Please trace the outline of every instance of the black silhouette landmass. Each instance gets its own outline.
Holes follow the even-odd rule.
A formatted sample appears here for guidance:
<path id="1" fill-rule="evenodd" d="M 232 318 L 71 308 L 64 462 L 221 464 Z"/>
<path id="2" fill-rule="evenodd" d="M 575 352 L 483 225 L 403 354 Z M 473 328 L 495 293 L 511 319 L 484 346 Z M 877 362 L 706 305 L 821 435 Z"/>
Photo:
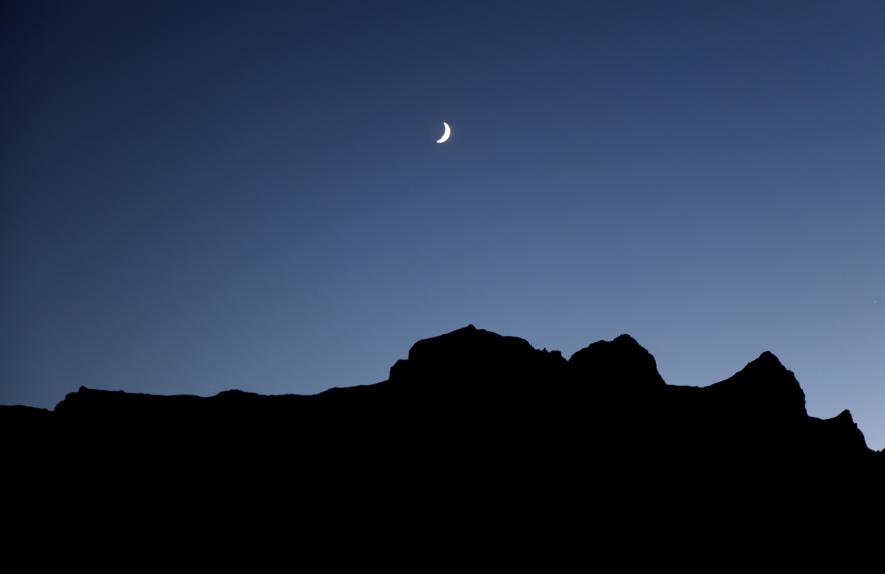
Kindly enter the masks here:
<path id="1" fill-rule="evenodd" d="M 296 515 L 313 505 L 382 514 L 416 507 L 423 516 L 494 509 L 497 521 L 523 514 L 540 521 L 554 509 L 569 509 L 597 517 L 655 516 L 669 522 L 688 512 L 724 517 L 766 508 L 862 509 L 882 496 L 885 454 L 870 450 L 848 411 L 825 421 L 808 415 L 801 385 L 771 352 L 765 352 L 730 378 L 707 387 L 668 386 L 658 373 L 654 357 L 627 335 L 589 345 L 567 360 L 557 351 L 537 350 L 524 340 L 469 327 L 418 342 L 391 368 L 388 380 L 376 384 L 328 390 L 319 394 L 267 396 L 231 390 L 211 397 L 151 395 L 86 389 L 68 394 L 52 411 L 23 407 L 0 407 L 7 474 L 25 491 L 57 488 L 60 482 L 104 502 L 189 500 L 199 492 L 228 509 L 285 508 Z"/>

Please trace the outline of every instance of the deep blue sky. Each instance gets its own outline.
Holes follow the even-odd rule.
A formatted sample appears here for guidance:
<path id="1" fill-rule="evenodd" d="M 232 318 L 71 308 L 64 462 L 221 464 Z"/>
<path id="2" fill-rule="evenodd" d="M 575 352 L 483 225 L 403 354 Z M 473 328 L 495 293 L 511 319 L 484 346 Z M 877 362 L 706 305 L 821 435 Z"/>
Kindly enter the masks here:
<path id="1" fill-rule="evenodd" d="M 593 341 L 629 332 L 656 356 L 662 376 L 672 384 L 703 385 L 723 379 L 768 348 L 798 375 L 812 415 L 830 417 L 849 407 L 873 448 L 885 447 L 885 7 L 880 1 L 411 2 L 28 2 L 4 2 L 0 11 L 0 362 L 0 402 L 51 406 L 79 385 L 146 392 L 210 394 L 233 387 L 264 393 L 305 392 L 381 380 L 414 341 L 471 323 L 570 354 Z M 437 146 L 443 119 L 454 126 L 451 142 Z"/>

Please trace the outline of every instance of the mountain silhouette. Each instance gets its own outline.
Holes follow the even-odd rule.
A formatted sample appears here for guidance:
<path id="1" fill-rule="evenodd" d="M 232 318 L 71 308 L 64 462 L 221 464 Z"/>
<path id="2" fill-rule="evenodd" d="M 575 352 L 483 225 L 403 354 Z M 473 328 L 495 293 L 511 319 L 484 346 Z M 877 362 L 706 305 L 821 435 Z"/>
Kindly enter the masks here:
<path id="1" fill-rule="evenodd" d="M 255 512 L 307 513 L 321 506 L 318 516 L 371 516 L 393 512 L 449 516 L 484 509 L 498 521 L 551 521 L 555 509 L 569 509 L 615 525 L 636 514 L 673 525 L 689 515 L 701 523 L 775 508 L 795 518 L 799 509 L 836 512 L 859 508 L 881 499 L 885 454 L 870 450 L 848 411 L 824 420 L 807 415 L 804 394 L 794 375 L 767 351 L 729 378 L 706 387 L 669 386 L 658 373 L 654 357 L 628 335 L 593 343 L 566 359 L 557 351 L 537 350 L 524 340 L 468 326 L 440 336 L 419 341 L 391 369 L 387 380 L 374 384 L 328 390 L 315 395 L 262 395 L 234 390 L 209 397 L 152 395 L 82 388 L 67 395 L 53 410 L 19 407 L 0 407 L 0 432 L 7 438 L 5 452 L 8 473 L 19 492 L 58 488 L 58 480 L 82 493 L 78 503 L 113 505 L 135 498 L 142 505 L 193 505 L 195 493 L 203 491 L 206 516 L 218 512 L 217 501 L 232 515 L 255 519 Z"/>

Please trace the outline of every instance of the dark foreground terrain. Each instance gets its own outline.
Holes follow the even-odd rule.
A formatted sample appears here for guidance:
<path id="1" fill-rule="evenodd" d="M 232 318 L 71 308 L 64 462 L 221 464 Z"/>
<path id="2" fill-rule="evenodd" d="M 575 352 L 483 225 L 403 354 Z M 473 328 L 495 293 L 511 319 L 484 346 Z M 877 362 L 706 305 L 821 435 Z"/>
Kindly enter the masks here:
<path id="1" fill-rule="evenodd" d="M 405 532 L 455 522 L 455 532 L 481 534 L 484 528 L 545 531 L 575 524 L 602 526 L 609 537 L 643 528 L 683 528 L 686 536 L 715 524 L 754 520 L 756 531 L 780 522 L 843 514 L 865 520 L 880 503 L 885 476 L 885 453 L 870 451 L 848 411 L 826 421 L 808 416 L 800 384 L 772 353 L 765 352 L 727 380 L 702 388 L 667 385 L 658 374 L 654 358 L 628 335 L 591 344 L 566 360 L 559 352 L 533 349 L 526 341 L 468 327 L 414 344 L 407 359 L 395 362 L 386 381 L 366 386 L 332 389 L 313 396 L 265 396 L 231 390 L 212 397 L 147 395 L 84 389 L 69 394 L 51 411 L 21 407 L 0 407 L 8 500 L 53 509 L 72 505 L 83 515 L 111 516 L 109 524 L 178 526 L 187 515 L 201 524 L 249 529 L 274 517 L 291 526 L 372 532 L 391 519 Z"/>

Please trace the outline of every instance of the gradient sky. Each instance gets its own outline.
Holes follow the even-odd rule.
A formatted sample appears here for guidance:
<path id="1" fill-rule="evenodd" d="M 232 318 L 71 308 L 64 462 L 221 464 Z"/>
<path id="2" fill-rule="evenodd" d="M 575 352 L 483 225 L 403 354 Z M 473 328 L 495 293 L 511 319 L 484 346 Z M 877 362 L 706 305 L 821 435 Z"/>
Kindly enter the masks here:
<path id="1" fill-rule="evenodd" d="M 160 393 L 212 394 L 231 387 L 264 393 L 308 392 L 381 380 L 412 343 L 471 323 L 570 354 L 593 341 L 629 332 L 656 356 L 662 376 L 671 384 L 705 385 L 727 377 L 768 348 L 798 375 L 812 416 L 830 417 L 849 407 L 873 448 L 885 447 L 885 6 L 872 1 L 338 2 L 27 2 L 3 2 L 0 14 L 0 402 L 50 407 L 79 386 Z M 450 143 L 436 145 L 444 119 L 454 127 Z"/>

